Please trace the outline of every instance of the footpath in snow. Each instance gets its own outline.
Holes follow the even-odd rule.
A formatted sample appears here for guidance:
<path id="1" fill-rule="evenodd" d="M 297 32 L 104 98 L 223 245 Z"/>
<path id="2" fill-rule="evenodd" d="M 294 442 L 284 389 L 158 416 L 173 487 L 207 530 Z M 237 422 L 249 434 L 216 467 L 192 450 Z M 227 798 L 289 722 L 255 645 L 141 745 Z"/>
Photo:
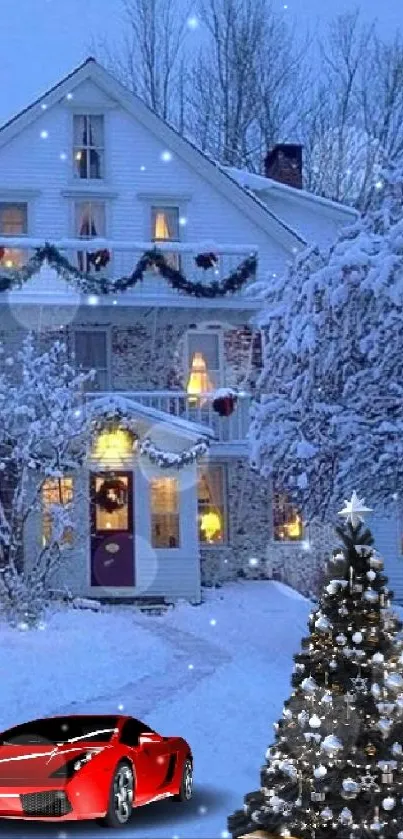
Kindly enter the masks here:
<path id="1" fill-rule="evenodd" d="M 299 648 L 311 604 L 281 584 L 266 581 L 243 581 L 205 592 L 206 602 L 197 608 L 184 603 L 162 616 L 141 615 L 129 607 L 112 607 L 105 612 L 60 611 L 50 617 L 44 630 L 20 632 L 0 627 L 0 728 L 41 715 L 88 712 L 127 713 L 139 717 L 163 734 L 178 734 L 188 739 L 194 753 L 195 791 L 191 803 L 181 805 L 168 799 L 136 810 L 129 826 L 120 832 L 107 831 L 91 823 L 40 824 L 0 821 L 0 835 L 7 837 L 57 837 L 61 839 L 118 835 L 140 839 L 208 839 L 226 837 L 226 816 L 241 805 L 245 793 L 259 787 L 259 772 L 267 745 L 272 741 L 272 725 L 281 714 L 282 703 L 289 693 L 293 655 Z"/>

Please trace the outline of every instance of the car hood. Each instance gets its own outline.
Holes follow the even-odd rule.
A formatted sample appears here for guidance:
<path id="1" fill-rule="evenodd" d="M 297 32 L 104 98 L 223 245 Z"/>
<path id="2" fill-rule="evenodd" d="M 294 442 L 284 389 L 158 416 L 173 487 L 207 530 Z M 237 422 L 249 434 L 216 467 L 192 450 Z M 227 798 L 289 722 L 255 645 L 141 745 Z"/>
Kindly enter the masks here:
<path id="1" fill-rule="evenodd" d="M 49 778 L 57 770 L 69 761 L 88 751 L 99 753 L 105 749 L 107 745 L 80 741 L 80 743 L 67 743 L 60 746 L 42 745 L 8 745 L 0 746 L 0 785 L 6 785 L 17 782 L 35 784 Z"/>

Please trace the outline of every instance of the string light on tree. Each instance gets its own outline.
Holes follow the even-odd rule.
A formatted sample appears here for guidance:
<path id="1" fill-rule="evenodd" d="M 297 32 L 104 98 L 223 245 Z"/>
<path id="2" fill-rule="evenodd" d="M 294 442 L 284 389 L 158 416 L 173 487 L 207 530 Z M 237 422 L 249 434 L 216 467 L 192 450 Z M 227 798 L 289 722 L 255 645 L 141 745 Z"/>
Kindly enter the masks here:
<path id="1" fill-rule="evenodd" d="M 373 512 L 355 492 L 339 514 L 346 520 L 335 528 L 343 549 L 337 548 L 329 562 L 321 598 L 308 617 L 309 635 L 302 639 L 301 651 L 295 657 L 291 696 L 285 703 L 282 717 L 275 725 L 275 743 L 266 751 L 266 765 L 262 768 L 260 789 L 245 796 L 243 809 L 230 816 L 228 823 L 233 839 L 250 835 L 297 837 L 301 839 L 369 839 L 372 835 L 385 839 L 397 839 L 403 820 L 403 652 L 402 624 L 396 615 L 382 605 L 389 597 L 382 561 L 373 548 L 373 539 L 363 520 L 365 513 Z"/>

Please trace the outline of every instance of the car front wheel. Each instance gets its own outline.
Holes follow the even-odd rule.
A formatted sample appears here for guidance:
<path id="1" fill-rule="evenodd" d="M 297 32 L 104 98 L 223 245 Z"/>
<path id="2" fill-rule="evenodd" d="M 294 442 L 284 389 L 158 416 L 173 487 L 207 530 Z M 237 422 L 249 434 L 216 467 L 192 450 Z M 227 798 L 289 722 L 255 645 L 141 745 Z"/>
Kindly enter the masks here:
<path id="1" fill-rule="evenodd" d="M 131 816 L 133 808 L 134 790 L 134 780 L 133 769 L 127 761 L 119 763 L 114 772 L 110 789 L 108 810 L 102 824 L 108 827 L 117 828 L 125 826 L 128 822 Z"/>
<path id="2" fill-rule="evenodd" d="M 178 794 L 173 796 L 173 800 L 178 801 L 189 801 L 191 798 L 193 790 L 193 769 L 191 760 L 187 759 L 184 764 L 181 781 L 181 785 Z"/>

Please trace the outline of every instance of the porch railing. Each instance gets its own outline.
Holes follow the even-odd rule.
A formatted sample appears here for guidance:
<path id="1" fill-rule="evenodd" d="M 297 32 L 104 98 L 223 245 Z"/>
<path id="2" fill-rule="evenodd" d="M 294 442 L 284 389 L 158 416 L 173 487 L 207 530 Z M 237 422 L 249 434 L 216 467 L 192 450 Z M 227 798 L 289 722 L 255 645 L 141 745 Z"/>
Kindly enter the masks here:
<path id="1" fill-rule="evenodd" d="M 256 245 L 221 244 L 212 242 L 163 242 L 141 241 L 135 242 L 117 241 L 101 238 L 83 239 L 77 238 L 54 240 L 49 236 L 49 242 L 57 248 L 73 265 L 81 270 L 88 270 L 96 279 L 102 277 L 114 279 L 131 275 L 138 261 L 145 251 L 155 248 L 162 251 L 167 260 L 190 280 L 204 283 L 221 282 L 238 267 L 240 263 L 252 253 L 257 253 L 258 249 Z M 0 273 L 20 267 L 27 262 L 34 252 L 35 248 L 43 246 L 46 242 L 41 238 L 0 236 Z M 136 297 L 143 295 L 165 295 L 176 296 L 179 294 L 153 267 L 144 273 L 144 280 L 125 292 L 125 296 Z M 67 286 L 45 267 L 41 272 L 30 279 L 29 289 L 45 292 L 53 292 Z M 96 271 L 94 266 L 88 264 L 87 254 L 105 249 L 109 251 L 110 259 L 106 267 Z M 206 270 L 196 265 L 195 259 L 198 254 L 212 252 L 219 258 L 215 264 Z M 243 294 L 242 290 L 236 294 Z"/>
<path id="2" fill-rule="evenodd" d="M 116 391 L 105 393 L 95 391 L 87 394 L 89 400 L 105 396 L 118 396 L 135 401 L 146 407 L 150 408 L 208 427 L 214 431 L 217 441 L 223 443 L 246 443 L 249 424 L 249 412 L 251 398 L 249 394 L 240 395 L 237 400 L 234 411 L 229 417 L 221 417 L 215 412 L 212 406 L 211 394 L 204 394 L 190 397 L 186 392 L 172 391 Z"/>

